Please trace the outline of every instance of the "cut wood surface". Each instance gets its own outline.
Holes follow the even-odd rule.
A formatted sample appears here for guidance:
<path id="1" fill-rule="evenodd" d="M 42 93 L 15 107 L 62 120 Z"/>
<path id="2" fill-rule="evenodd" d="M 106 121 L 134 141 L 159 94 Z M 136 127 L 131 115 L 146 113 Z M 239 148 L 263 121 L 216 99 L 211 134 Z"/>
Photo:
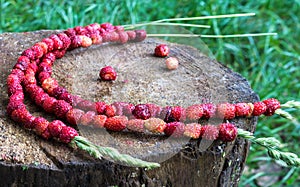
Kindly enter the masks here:
<path id="1" fill-rule="evenodd" d="M 81 135 L 99 145 L 114 147 L 120 151 L 142 159 L 161 163 L 161 167 L 153 170 L 146 170 L 142 168 L 134 168 L 114 163 L 106 159 L 98 160 L 92 158 L 83 152 L 53 140 L 46 141 L 37 136 L 31 131 L 23 129 L 11 120 L 5 112 L 8 101 L 6 79 L 20 54 L 27 48 L 56 31 L 38 31 L 22 33 L 5 33 L 0 35 L 1 94 L 0 113 L 0 185 L 72 186 L 76 185 L 85 186 L 225 186 L 237 186 L 244 166 L 249 147 L 249 142 L 239 138 L 230 143 L 223 143 L 219 141 L 211 142 L 202 140 L 174 139 L 159 135 L 122 132 L 114 133 L 87 127 L 78 127 Z M 110 103 L 117 101 L 125 101 L 135 103 L 155 103 L 162 106 L 171 105 L 180 105 L 185 107 L 196 103 L 209 102 L 217 103 L 222 102 L 254 102 L 258 100 L 258 96 L 252 91 L 246 79 L 216 61 L 209 58 L 193 47 L 172 43 L 157 39 L 149 38 L 140 43 L 114 44 L 106 44 L 67 52 L 63 58 L 56 61 L 53 67 L 53 76 L 71 93 L 93 101 L 103 101 Z M 180 64 L 177 70 L 171 71 L 165 68 L 165 59 L 153 56 L 154 47 L 160 43 L 168 43 L 171 50 L 170 55 L 178 58 Z M 117 70 L 118 74 L 117 80 L 113 82 L 103 82 L 98 79 L 100 69 L 106 65 L 111 65 Z M 239 127 L 254 132 L 257 118 L 237 118 L 232 121 Z M 37 107 L 28 99 L 26 99 L 26 107 L 36 116 L 42 116 L 50 120 L 55 118 Z M 209 123 L 221 123 L 221 121 L 210 120 Z"/>

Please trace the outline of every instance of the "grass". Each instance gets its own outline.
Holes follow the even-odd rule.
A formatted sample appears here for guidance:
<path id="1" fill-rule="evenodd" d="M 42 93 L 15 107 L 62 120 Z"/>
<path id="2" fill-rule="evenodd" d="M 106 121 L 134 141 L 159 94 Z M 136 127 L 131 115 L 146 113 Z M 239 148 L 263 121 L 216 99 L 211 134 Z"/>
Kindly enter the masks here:
<path id="1" fill-rule="evenodd" d="M 275 97 L 284 102 L 291 100 L 300 100 L 300 43 L 300 0 L 289 1 L 273 0 L 249 1 L 213 0 L 208 2 L 197 0 L 188 0 L 178 1 L 174 0 L 164 1 L 137 0 L 111 1 L 84 1 L 68 1 L 64 0 L 57 2 L 53 0 L 47 1 L 38 0 L 34 1 L 23 0 L 9 1 L 0 0 L 1 4 L 0 19 L 0 32 L 20 32 L 44 29 L 63 29 L 80 25 L 84 25 L 94 22 L 110 22 L 123 25 L 174 17 L 185 17 L 250 12 L 256 13 L 255 17 L 229 19 L 231 18 L 194 21 L 187 22 L 193 24 L 206 24 L 211 25 L 212 29 L 189 29 L 196 34 L 224 34 L 270 32 L 277 32 L 278 36 L 236 38 L 220 39 L 203 39 L 218 61 L 243 75 L 249 82 L 254 91 L 263 99 L 271 97 Z M 247 167 L 241 179 L 240 186 L 258 186 L 263 176 L 269 176 L 269 180 L 274 181 L 273 186 L 300 186 L 300 168 L 285 168 L 271 162 L 268 158 L 265 151 L 253 144 L 247 163 Z M 299 155 L 300 124 L 293 123 L 275 116 L 268 118 L 260 118 L 255 135 L 259 137 L 268 136 L 273 136 L 286 143 L 286 149 Z M 269 171 L 265 169 L 259 170 L 263 163 L 267 167 L 279 166 L 278 172 Z M 291 110 L 300 122 L 300 112 Z"/>

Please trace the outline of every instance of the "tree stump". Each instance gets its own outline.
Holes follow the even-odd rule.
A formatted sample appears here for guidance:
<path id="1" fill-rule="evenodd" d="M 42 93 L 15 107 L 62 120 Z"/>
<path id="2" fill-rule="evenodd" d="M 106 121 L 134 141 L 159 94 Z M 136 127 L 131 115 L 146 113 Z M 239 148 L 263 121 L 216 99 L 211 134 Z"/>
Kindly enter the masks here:
<path id="1" fill-rule="evenodd" d="M 210 142 L 201 140 L 174 139 L 159 135 L 145 134 L 139 134 L 127 132 L 115 133 L 87 128 L 79 127 L 81 135 L 100 145 L 115 147 L 122 153 L 126 153 L 142 159 L 161 163 L 161 167 L 153 170 L 123 166 L 105 159 L 99 160 L 94 159 L 85 153 L 54 141 L 45 141 L 33 133 L 20 127 L 10 119 L 5 112 L 8 101 L 6 90 L 6 79 L 21 52 L 35 43 L 57 31 L 36 31 L 38 32 L 15 33 L 5 33 L 0 35 L 1 94 L 0 115 L 0 171 L 1 185 L 8 186 L 14 185 L 35 186 L 166 186 L 237 186 L 243 169 L 249 148 L 249 142 L 238 138 L 234 142 L 226 143 L 218 141 Z M 56 61 L 53 68 L 54 77 L 72 93 L 93 101 L 104 100 L 109 103 L 116 101 L 125 101 L 135 103 L 155 103 L 162 106 L 171 105 L 189 106 L 196 103 L 209 102 L 217 103 L 222 102 L 254 102 L 258 100 L 258 96 L 252 91 L 246 79 L 216 61 L 209 58 L 194 48 L 189 46 L 166 42 L 158 39 L 149 38 L 140 43 L 114 44 L 108 44 L 70 51 L 63 58 Z M 179 58 L 180 67 L 174 71 L 167 70 L 165 66 L 165 59 L 154 57 L 152 52 L 158 43 L 168 43 L 171 50 L 170 55 Z M 111 65 L 118 71 L 118 79 L 114 82 L 105 82 L 98 80 L 99 70 L 105 65 Z M 257 118 L 237 118 L 232 121 L 239 127 L 254 132 Z M 44 112 L 27 99 L 26 103 L 29 110 L 36 115 L 40 115 L 50 120 L 55 118 Z M 216 123 L 216 121 L 209 121 L 209 123 Z"/>

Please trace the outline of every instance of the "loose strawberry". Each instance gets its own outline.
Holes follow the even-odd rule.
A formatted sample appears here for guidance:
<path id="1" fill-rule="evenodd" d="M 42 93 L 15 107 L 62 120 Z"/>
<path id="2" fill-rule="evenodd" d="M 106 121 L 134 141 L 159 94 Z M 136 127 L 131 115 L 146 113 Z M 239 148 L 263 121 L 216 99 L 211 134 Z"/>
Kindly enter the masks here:
<path id="1" fill-rule="evenodd" d="M 184 134 L 186 136 L 194 139 L 198 139 L 200 135 L 201 131 L 201 125 L 197 123 L 189 123 L 191 124 L 186 124 Z"/>
<path id="2" fill-rule="evenodd" d="M 254 104 L 254 108 L 252 114 L 254 116 L 259 116 L 265 113 L 267 109 L 267 107 L 265 103 L 263 102 L 255 102 Z"/>
<path id="3" fill-rule="evenodd" d="M 201 129 L 200 137 L 204 138 L 202 139 L 211 140 L 215 140 L 217 139 L 219 134 L 219 130 L 217 126 L 213 125 L 204 125 L 206 126 L 202 126 Z"/>
<path id="4" fill-rule="evenodd" d="M 164 57 L 168 56 L 170 51 L 169 47 L 165 44 L 159 44 L 161 45 L 157 45 L 155 48 L 154 52 L 155 56 L 160 57 Z"/>
<path id="5" fill-rule="evenodd" d="M 107 118 L 106 122 L 105 122 L 104 126 L 107 130 L 116 131 L 121 131 L 125 129 L 128 122 L 128 118 L 125 116 L 113 116 L 115 117 L 111 117 Z"/>
<path id="6" fill-rule="evenodd" d="M 277 109 L 278 109 L 282 106 L 280 106 L 280 102 L 277 100 L 273 98 L 269 98 L 271 99 L 267 99 L 262 102 L 266 105 L 267 108 L 265 112 L 264 111 L 264 115 L 269 116 L 273 115 Z"/>
<path id="7" fill-rule="evenodd" d="M 133 119 L 129 120 L 127 125 L 127 129 L 134 132 L 144 132 L 144 120 L 140 119 Z"/>
<path id="8" fill-rule="evenodd" d="M 237 129 L 234 124 L 230 123 L 222 123 L 221 125 L 220 123 L 219 130 L 219 136 L 218 138 L 222 141 L 226 142 L 230 142 L 234 140 L 237 136 Z"/>
<path id="9" fill-rule="evenodd" d="M 233 119 L 235 116 L 236 109 L 234 104 L 226 103 L 221 104 L 217 105 L 217 116 L 222 119 Z"/>
<path id="10" fill-rule="evenodd" d="M 168 59 L 167 57 L 165 64 L 166 62 L 166 65 L 167 69 L 172 70 L 174 70 L 178 68 L 179 64 L 178 59 L 174 57 L 169 57 Z"/>
<path id="11" fill-rule="evenodd" d="M 236 111 L 235 113 L 237 117 L 242 117 L 247 116 L 250 112 L 251 108 L 250 107 L 247 103 L 238 103 L 236 104 L 235 105 Z"/>
<path id="12" fill-rule="evenodd" d="M 166 124 L 166 128 L 164 129 L 164 133 L 168 136 L 180 137 L 182 136 L 185 130 L 185 124 L 180 122 L 171 122 Z"/>
<path id="13" fill-rule="evenodd" d="M 115 71 L 113 67 L 109 66 L 105 66 L 107 67 L 102 68 L 100 71 L 99 75 L 101 79 L 102 80 L 107 81 L 111 81 L 116 80 L 117 76 L 117 72 Z"/>
<path id="14" fill-rule="evenodd" d="M 164 132 L 164 130 L 166 127 L 166 121 L 165 123 L 162 119 L 156 118 L 150 118 L 144 121 L 146 122 L 144 124 L 145 128 L 151 132 L 156 133 L 160 133 Z"/>

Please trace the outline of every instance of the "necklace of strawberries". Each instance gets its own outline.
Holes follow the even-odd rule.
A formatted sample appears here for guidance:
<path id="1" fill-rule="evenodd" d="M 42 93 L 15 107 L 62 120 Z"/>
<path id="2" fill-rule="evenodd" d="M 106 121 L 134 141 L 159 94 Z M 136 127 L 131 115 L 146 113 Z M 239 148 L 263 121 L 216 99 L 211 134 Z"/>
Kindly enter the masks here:
<path id="1" fill-rule="evenodd" d="M 142 30 L 134 30 L 124 31 L 123 26 L 114 26 L 108 23 L 99 24 L 95 23 L 84 27 L 78 26 L 50 36 L 35 44 L 31 47 L 25 50 L 18 59 L 7 79 L 9 102 L 7 108 L 7 114 L 16 122 L 25 128 L 33 130 L 37 134 L 46 139 L 53 138 L 67 144 L 75 144 L 95 157 L 99 158 L 103 155 L 110 155 L 106 151 L 110 151 L 120 156 L 125 156 L 112 148 L 108 148 L 104 151 L 98 146 L 96 146 L 79 135 L 75 129 L 61 121 L 64 120 L 74 127 L 79 124 L 92 126 L 95 128 L 105 128 L 112 131 L 121 131 L 127 128 L 129 131 L 144 132 L 149 131 L 153 133 L 163 133 L 168 136 L 180 137 L 184 136 L 196 139 L 201 138 L 210 140 L 214 140 L 218 139 L 225 142 L 233 141 L 237 137 L 238 131 L 234 124 L 226 122 L 219 125 L 199 125 L 198 119 L 209 119 L 215 117 L 228 120 L 238 117 L 245 117 L 258 116 L 263 114 L 267 116 L 273 115 L 280 106 L 279 101 L 273 98 L 254 103 L 240 103 L 232 104 L 228 103 L 214 104 L 210 103 L 196 104 L 185 108 L 178 106 L 171 106 L 161 107 L 153 103 L 135 105 L 125 102 L 116 102 L 112 104 L 108 104 L 104 102 L 92 102 L 71 94 L 63 87 L 58 84 L 57 80 L 51 77 L 52 71 L 52 66 L 55 60 L 63 57 L 66 51 L 81 47 L 88 47 L 94 44 L 98 45 L 107 42 L 114 42 L 122 44 L 128 42 L 138 42 L 143 41 L 146 37 L 146 31 Z M 56 115 L 60 120 L 55 120 L 51 122 L 42 117 L 34 117 L 26 108 L 24 101 L 24 95 L 25 91 L 33 101 L 47 112 Z M 126 155 L 130 164 L 135 166 L 150 167 L 156 167 L 160 165 L 158 164 L 139 160 Z M 120 160 L 115 156 L 113 160 Z"/>

